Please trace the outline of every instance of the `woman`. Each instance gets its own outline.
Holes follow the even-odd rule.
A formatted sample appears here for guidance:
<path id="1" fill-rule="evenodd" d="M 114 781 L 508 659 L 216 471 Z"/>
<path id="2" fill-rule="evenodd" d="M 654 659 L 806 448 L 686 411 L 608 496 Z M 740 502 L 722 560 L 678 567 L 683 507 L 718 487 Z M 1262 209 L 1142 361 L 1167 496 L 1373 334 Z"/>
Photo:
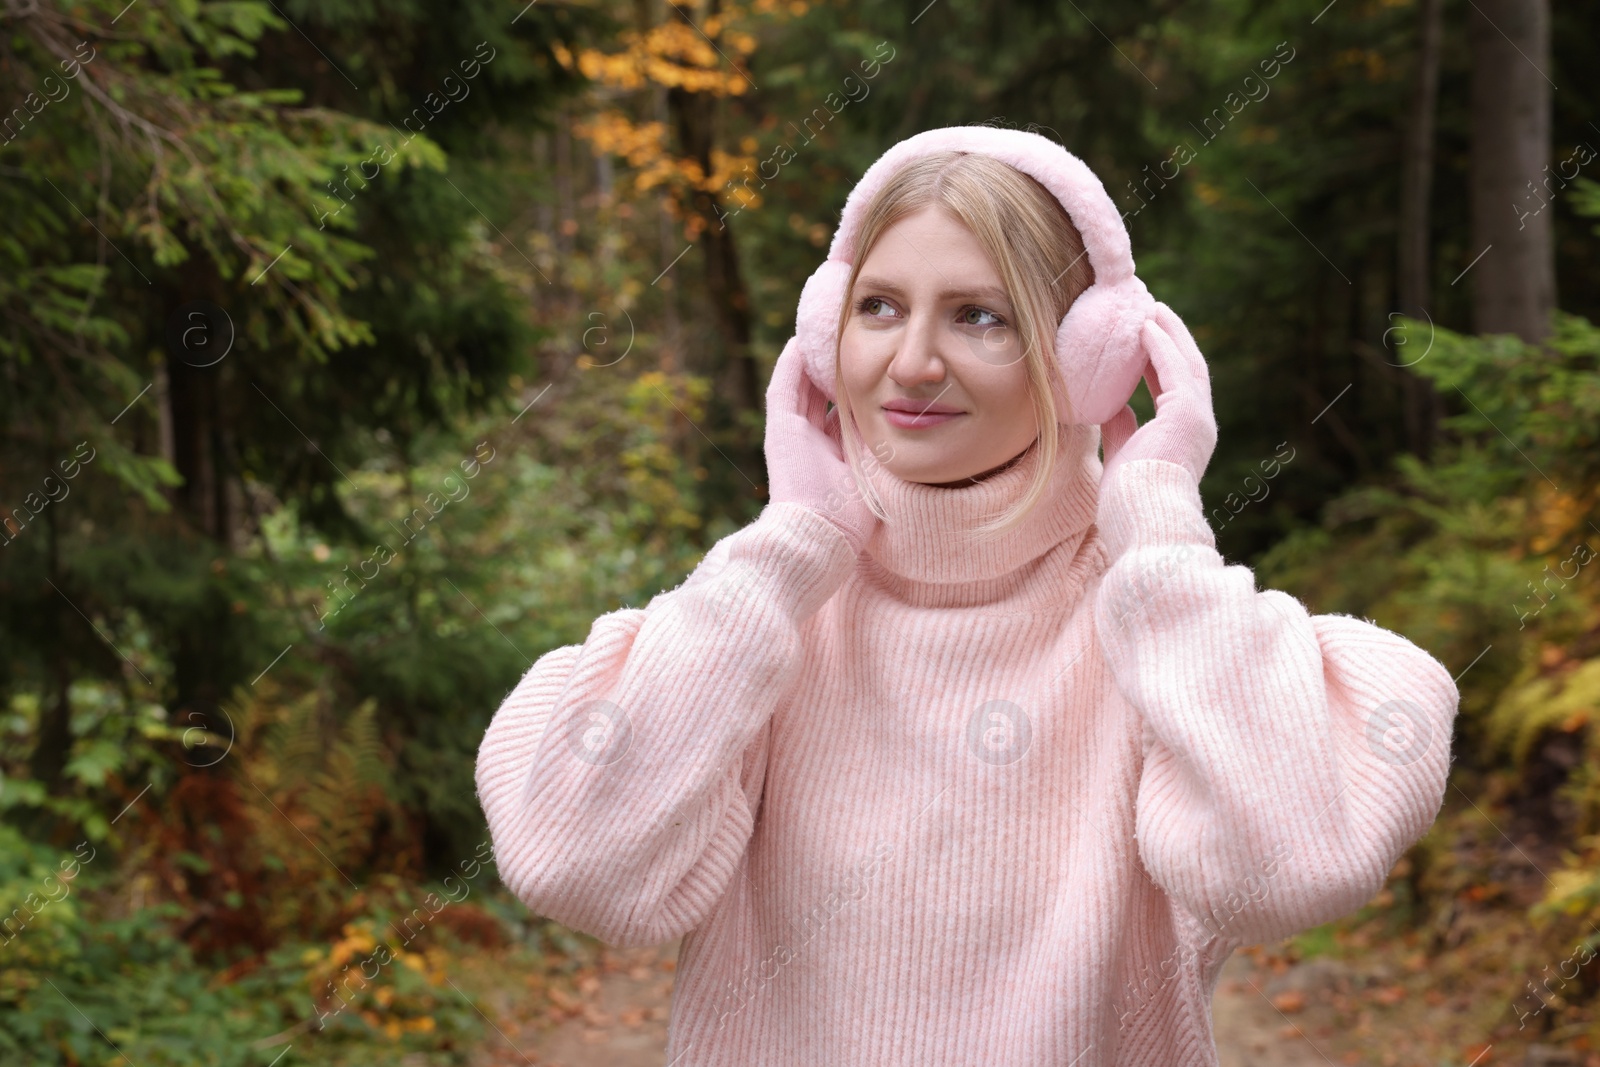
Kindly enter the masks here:
<path id="1" fill-rule="evenodd" d="M 1402 637 L 1346 615 L 1318 615 L 1218 556 L 1197 488 L 1217 438 L 1206 365 L 1185 327 L 1135 276 L 1126 231 L 1098 179 L 1060 146 L 1032 133 L 971 127 L 927 131 L 900 143 L 872 166 L 847 201 L 828 259 L 810 281 L 767 394 L 770 503 L 753 523 L 718 542 L 681 587 L 596 620 L 586 642 L 546 653 L 502 704 L 483 741 L 476 775 L 502 879 L 534 910 L 618 946 L 682 941 L 667 1060 L 687 1065 L 1215 1065 L 1209 1008 L 1219 968 L 1237 946 L 1279 939 L 1359 908 L 1432 821 L 1442 799 L 1458 692 L 1446 668 Z M 1142 373 L 1156 398 L 1157 416 L 1140 428 L 1126 403 Z"/>

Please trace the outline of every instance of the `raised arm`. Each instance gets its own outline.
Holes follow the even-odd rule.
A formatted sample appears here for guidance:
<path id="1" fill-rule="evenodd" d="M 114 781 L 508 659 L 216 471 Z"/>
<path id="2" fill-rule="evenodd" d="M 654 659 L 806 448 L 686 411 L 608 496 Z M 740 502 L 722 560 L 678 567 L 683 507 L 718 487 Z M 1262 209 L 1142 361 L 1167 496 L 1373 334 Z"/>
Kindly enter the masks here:
<path id="1" fill-rule="evenodd" d="M 1179 463 L 1139 458 L 1122 464 L 1101 503 L 1101 532 L 1112 560 L 1094 605 L 1097 629 L 1118 688 L 1143 717 L 1144 766 L 1135 807 L 1139 855 L 1157 884 L 1209 929 L 1240 945 L 1278 939 L 1354 911 L 1378 892 L 1396 861 L 1430 826 L 1443 799 L 1458 691 L 1449 673 L 1436 659 L 1397 634 L 1345 615 L 1311 615 L 1299 601 L 1278 590 L 1257 591 L 1250 569 L 1224 563 L 1214 546 L 1193 474 Z"/>
<path id="2" fill-rule="evenodd" d="M 1216 936 L 1237 945 L 1277 939 L 1356 910 L 1377 892 L 1400 855 L 1426 831 L 1442 803 L 1459 692 L 1440 662 L 1397 634 L 1345 615 L 1310 615 L 1301 603 L 1279 590 L 1258 591 L 1249 568 L 1224 564 L 1202 510 L 1198 486 L 1217 438 L 1207 366 L 1187 328 L 1171 309 L 1159 303 L 1142 329 L 1156 416 L 1138 429 L 1130 406 L 1103 427 L 1106 455 L 1097 522 L 1111 561 L 1095 599 L 1095 625 L 1119 690 L 1141 715 L 1144 765 L 1135 806 L 1139 854 L 1157 884 Z"/>
<path id="3" fill-rule="evenodd" d="M 479 751 L 475 775 L 502 880 L 533 910 L 616 946 L 670 941 L 698 925 L 727 888 L 752 832 L 764 771 L 767 720 L 795 683 L 800 663 L 800 626 L 839 587 L 855 557 L 833 524 L 807 508 L 775 501 L 755 522 L 718 542 L 687 581 L 641 608 L 616 611 L 597 618 L 583 644 L 559 647 L 539 659 L 504 701 L 491 722 Z"/>
<path id="4" fill-rule="evenodd" d="M 879 521 L 862 500 L 840 452 L 838 419 L 804 371 L 803 357 L 792 339 L 780 356 L 767 390 L 765 444 L 771 500 L 755 522 L 719 541 L 685 583 L 645 606 L 600 616 L 583 645 L 555 649 L 538 660 L 498 710 L 480 747 L 476 775 L 502 879 L 533 910 L 616 946 L 667 942 L 699 925 L 728 886 L 752 833 L 766 767 L 767 721 L 796 682 L 801 663 L 801 627 L 842 584 Z"/>

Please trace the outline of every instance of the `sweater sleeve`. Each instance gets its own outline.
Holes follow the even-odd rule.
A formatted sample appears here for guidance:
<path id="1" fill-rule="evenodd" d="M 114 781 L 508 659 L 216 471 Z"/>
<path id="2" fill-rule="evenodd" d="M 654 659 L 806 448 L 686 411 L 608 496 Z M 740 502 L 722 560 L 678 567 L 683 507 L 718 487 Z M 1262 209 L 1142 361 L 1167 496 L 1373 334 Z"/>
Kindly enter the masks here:
<path id="1" fill-rule="evenodd" d="M 801 663 L 800 627 L 839 587 L 855 562 L 846 538 L 826 518 L 799 505 L 774 501 L 754 522 L 719 541 L 681 587 L 658 595 L 644 607 L 599 616 L 583 643 L 553 649 L 538 660 L 501 704 L 487 730 L 477 757 L 476 780 L 502 881 L 533 911 L 617 946 L 658 944 L 698 927 L 728 887 L 753 829 L 764 773 L 768 719 L 796 682 Z"/>
<path id="2" fill-rule="evenodd" d="M 1143 767 L 1135 805 L 1139 854 L 1156 883 L 1209 930 L 1235 946 L 1277 940 L 1357 910 L 1378 892 L 1400 855 L 1427 831 L 1442 803 L 1459 692 L 1446 667 L 1406 638 L 1346 615 L 1314 615 L 1286 592 L 1257 589 L 1250 568 L 1226 564 L 1216 550 L 1193 476 L 1179 464 L 1145 458 L 1124 463 L 1100 506 L 1100 530 L 1111 560 L 1095 598 L 1096 628 L 1116 685 L 1142 718 Z"/>

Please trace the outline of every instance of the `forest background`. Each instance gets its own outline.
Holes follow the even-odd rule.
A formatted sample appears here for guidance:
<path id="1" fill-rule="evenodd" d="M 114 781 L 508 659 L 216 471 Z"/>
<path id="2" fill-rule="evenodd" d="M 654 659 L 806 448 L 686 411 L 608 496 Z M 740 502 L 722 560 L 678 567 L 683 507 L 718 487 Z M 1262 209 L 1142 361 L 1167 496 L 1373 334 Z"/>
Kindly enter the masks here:
<path id="1" fill-rule="evenodd" d="M 1600 124 L 1600 8 L 1539 0 L 1198 0 L 870 4 L 781 0 L 557 2 L 290 0 L 0 0 L 0 1061 L 57 1064 L 467 1063 L 518 1012 L 543 1012 L 555 980 L 594 946 L 521 908 L 497 883 L 472 782 L 474 751 L 498 703 L 543 651 L 582 640 L 594 619 L 678 584 L 714 541 L 752 520 L 765 502 L 761 397 L 804 281 L 823 257 L 846 192 L 884 148 L 921 129 L 972 122 L 1039 131 L 1087 160 L 1125 214 L 1142 277 L 1188 321 L 1211 366 L 1221 442 L 1201 489 L 1224 555 L 1318 611 L 1357 614 L 1404 634 L 1447 664 L 1463 692 L 1457 732 L 1454 764 L 1441 818 L 1362 913 L 1283 947 L 1296 957 L 1380 954 L 1424 962 L 1375 1011 L 1414 994 L 1450 1017 L 1432 1063 L 1529 1044 L 1600 1051 L 1600 566 Z"/>

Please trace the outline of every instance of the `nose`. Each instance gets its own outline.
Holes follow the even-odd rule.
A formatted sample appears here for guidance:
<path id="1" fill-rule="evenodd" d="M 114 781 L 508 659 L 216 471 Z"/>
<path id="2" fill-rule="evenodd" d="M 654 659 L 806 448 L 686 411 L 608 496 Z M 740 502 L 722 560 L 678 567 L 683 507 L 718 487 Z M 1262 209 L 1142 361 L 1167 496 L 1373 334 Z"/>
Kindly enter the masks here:
<path id="1" fill-rule="evenodd" d="M 904 328 L 897 332 L 897 348 L 885 374 L 901 388 L 909 388 L 918 384 L 943 382 L 946 372 L 946 361 L 940 349 L 942 339 L 934 315 L 914 310 L 908 318 Z"/>

